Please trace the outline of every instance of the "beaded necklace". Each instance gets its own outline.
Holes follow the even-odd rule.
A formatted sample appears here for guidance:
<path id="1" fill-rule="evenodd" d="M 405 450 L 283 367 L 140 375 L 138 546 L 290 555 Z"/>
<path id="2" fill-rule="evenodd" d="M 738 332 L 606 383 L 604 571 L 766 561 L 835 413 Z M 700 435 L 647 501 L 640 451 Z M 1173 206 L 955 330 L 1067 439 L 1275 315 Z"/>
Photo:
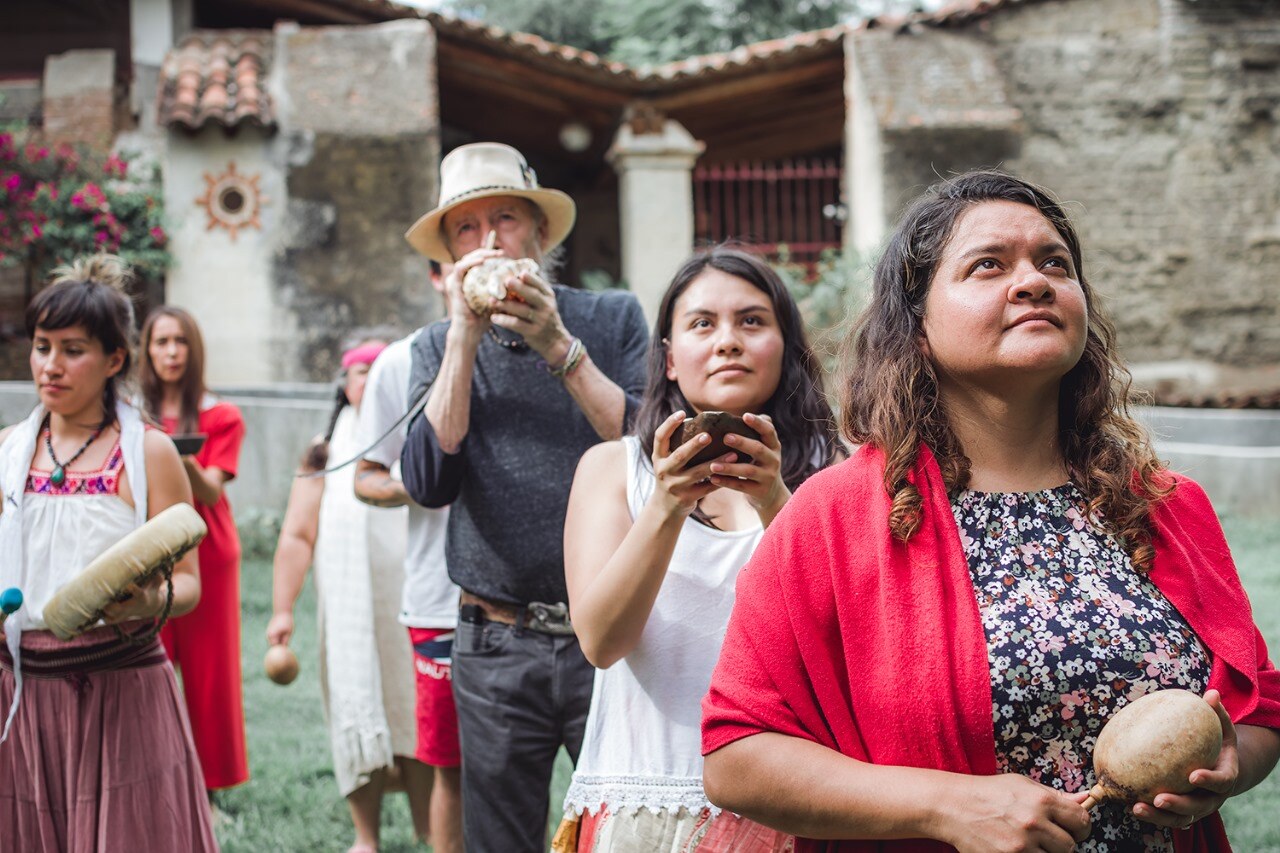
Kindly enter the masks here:
<path id="1" fill-rule="evenodd" d="M 66 469 L 77 460 L 100 435 L 106 425 L 106 419 L 98 426 L 72 457 L 65 462 L 60 462 L 55 455 L 51 438 L 51 414 L 46 414 L 42 426 L 44 432 L 46 449 L 54 465 L 49 481 L 56 487 L 61 487 L 66 480 Z"/>
<path id="2" fill-rule="evenodd" d="M 528 348 L 528 343 L 522 339 L 509 340 L 502 338 L 491 325 L 486 330 L 495 343 L 504 348 L 511 351 L 520 351 Z"/>

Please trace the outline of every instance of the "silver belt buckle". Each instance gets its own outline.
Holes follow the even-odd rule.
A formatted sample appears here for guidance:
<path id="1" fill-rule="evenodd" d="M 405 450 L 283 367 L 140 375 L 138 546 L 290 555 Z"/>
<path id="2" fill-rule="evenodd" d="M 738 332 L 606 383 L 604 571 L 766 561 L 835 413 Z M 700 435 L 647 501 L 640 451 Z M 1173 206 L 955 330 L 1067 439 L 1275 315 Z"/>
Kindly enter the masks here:
<path id="1" fill-rule="evenodd" d="M 570 622 L 567 604 L 560 602 L 549 604 L 541 602 L 529 602 L 526 606 L 528 617 L 527 627 L 533 630 L 554 635 L 573 635 L 574 631 Z"/>

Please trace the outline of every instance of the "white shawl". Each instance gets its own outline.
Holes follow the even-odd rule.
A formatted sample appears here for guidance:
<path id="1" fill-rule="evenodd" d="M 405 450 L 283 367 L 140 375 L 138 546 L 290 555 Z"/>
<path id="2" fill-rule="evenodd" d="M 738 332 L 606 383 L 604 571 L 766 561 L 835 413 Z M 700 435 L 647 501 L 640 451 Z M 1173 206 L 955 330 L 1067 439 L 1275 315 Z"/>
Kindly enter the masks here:
<path id="1" fill-rule="evenodd" d="M 0 516 L 0 589 L 24 587 L 29 569 L 24 558 L 23 511 L 26 481 L 36 449 L 36 443 L 47 410 L 38 403 L 30 416 L 17 427 L 0 448 L 0 490 L 4 509 Z M 124 468 L 128 471 L 135 509 L 135 523 L 138 527 L 147 520 L 148 515 L 143 422 L 140 413 L 130 404 L 120 401 L 115 408 L 120 429 Z M 6 619 L 3 629 L 13 662 L 15 691 L 0 740 L 6 740 L 21 697 L 22 683 L 20 642 L 22 631 L 32 624 L 26 608 L 21 608 Z"/>

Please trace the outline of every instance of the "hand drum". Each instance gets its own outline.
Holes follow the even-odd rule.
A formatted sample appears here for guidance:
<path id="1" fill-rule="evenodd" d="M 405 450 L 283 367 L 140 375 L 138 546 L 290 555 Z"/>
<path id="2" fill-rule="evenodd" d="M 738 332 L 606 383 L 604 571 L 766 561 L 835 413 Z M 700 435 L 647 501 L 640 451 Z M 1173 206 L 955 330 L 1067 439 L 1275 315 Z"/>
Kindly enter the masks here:
<path id="1" fill-rule="evenodd" d="M 132 584 L 145 582 L 156 572 L 176 562 L 203 539 L 207 532 L 206 524 L 190 504 L 180 503 L 169 507 L 117 542 L 96 558 L 76 577 L 62 586 L 44 608 L 43 615 L 46 625 L 59 639 L 68 640 L 91 628 L 101 619 L 103 609 L 111 602 L 125 600 L 125 590 Z"/>

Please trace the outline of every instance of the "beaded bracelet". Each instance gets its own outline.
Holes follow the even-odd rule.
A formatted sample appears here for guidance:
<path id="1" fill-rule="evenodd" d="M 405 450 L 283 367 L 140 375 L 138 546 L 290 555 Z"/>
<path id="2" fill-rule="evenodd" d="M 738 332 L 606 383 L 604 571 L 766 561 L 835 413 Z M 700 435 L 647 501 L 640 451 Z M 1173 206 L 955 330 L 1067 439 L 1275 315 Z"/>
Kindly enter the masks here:
<path id="1" fill-rule="evenodd" d="M 579 338 L 574 337 L 564 360 L 559 367 L 553 367 L 542 361 L 542 366 L 555 378 L 564 379 L 576 369 L 586 354 L 586 349 Z"/>

